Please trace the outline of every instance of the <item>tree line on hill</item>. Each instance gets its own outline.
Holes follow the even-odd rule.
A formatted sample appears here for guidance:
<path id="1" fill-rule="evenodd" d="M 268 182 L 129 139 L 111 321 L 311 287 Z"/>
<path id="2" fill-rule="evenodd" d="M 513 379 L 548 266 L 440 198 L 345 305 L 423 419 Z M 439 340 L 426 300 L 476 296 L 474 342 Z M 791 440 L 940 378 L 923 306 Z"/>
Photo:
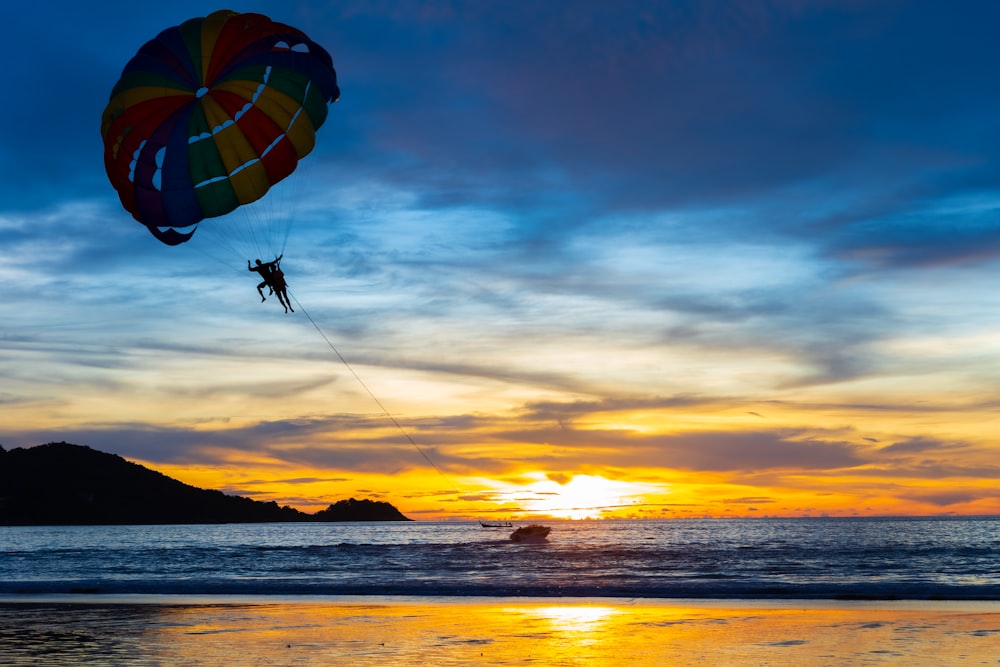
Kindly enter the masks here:
<path id="1" fill-rule="evenodd" d="M 343 499 L 312 515 L 289 507 L 194 487 L 117 456 L 82 446 L 61 442 L 9 450 L 0 447 L 0 525 L 177 524 L 288 522 L 400 521 L 410 521 L 390 503 L 370 500 Z"/>

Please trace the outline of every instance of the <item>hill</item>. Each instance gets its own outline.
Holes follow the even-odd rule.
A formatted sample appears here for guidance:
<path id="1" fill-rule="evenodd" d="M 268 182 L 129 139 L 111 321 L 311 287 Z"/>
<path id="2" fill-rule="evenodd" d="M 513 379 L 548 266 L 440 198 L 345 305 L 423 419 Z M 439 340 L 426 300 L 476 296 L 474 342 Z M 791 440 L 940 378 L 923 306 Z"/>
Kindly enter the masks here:
<path id="1" fill-rule="evenodd" d="M 0 446 L 0 525 L 153 524 L 182 523 L 233 523 L 335 521 L 410 521 L 389 503 L 367 500 L 340 501 L 313 515 L 287 507 L 191 486 L 117 456 L 82 446 L 63 442 L 7 451 Z"/>

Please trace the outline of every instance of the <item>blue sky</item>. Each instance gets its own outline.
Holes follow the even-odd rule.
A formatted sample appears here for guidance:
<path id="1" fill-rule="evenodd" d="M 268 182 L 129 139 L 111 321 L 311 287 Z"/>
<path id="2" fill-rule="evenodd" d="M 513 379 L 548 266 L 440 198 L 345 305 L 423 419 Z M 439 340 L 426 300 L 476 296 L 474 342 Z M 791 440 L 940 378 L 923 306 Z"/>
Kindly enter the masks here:
<path id="1" fill-rule="evenodd" d="M 261 12 L 302 29 L 332 53 L 342 92 L 311 153 L 266 214 L 293 220 L 283 266 L 301 311 L 287 317 L 273 299 L 261 305 L 239 253 L 228 255 L 203 227 L 187 247 L 163 247 L 124 211 L 104 174 L 99 118 L 122 67 L 142 44 L 164 28 L 220 8 L 199 2 L 105 3 L 99 11 L 71 2 L 44 2 L 0 9 L 14 66 L 7 69 L 0 118 L 0 225 L 4 316 L 0 324 L 0 443 L 9 448 L 65 439 L 180 473 L 227 469 L 226 490 L 302 504 L 317 493 L 364 492 L 399 499 L 392 475 L 428 475 L 426 463 L 386 421 L 370 390 L 452 480 L 429 475 L 427 494 L 457 505 L 463 490 L 540 473 L 557 482 L 584 473 L 671 489 L 700 484 L 719 506 L 746 498 L 789 514 L 823 506 L 802 498 L 843 487 L 837 507 L 864 504 L 903 511 L 992 511 L 1000 501 L 988 488 L 1000 474 L 996 388 L 1000 379 L 1000 122 L 1000 42 L 994 38 L 1000 7 L 990 2 L 526 2 L 247 2 L 230 9 Z M 340 487 L 296 489 L 293 469 Z M 425 511 L 417 493 L 401 503 Z"/>

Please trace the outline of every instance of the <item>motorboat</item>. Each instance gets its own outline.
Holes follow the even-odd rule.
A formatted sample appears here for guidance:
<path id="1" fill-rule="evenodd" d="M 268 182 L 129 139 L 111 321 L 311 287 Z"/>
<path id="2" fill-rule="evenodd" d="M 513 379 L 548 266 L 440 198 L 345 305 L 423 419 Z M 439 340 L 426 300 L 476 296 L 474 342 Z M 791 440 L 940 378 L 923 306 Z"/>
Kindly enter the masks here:
<path id="1" fill-rule="evenodd" d="M 519 527 L 510 535 L 510 539 L 515 542 L 529 543 L 534 542 L 544 542 L 551 531 L 550 527 L 536 524 L 532 524 L 527 526 Z"/>
<path id="2" fill-rule="evenodd" d="M 513 527 L 512 523 L 508 521 L 504 522 L 490 523 L 480 520 L 479 522 L 482 528 L 509 528 Z"/>

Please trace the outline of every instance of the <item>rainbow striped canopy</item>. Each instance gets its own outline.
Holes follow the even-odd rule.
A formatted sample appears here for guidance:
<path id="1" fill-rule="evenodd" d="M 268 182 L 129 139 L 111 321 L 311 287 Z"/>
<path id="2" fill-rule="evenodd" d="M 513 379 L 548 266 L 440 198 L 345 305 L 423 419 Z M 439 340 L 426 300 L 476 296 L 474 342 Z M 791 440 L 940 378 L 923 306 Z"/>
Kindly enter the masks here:
<path id="1" fill-rule="evenodd" d="M 315 133 L 327 117 L 328 105 L 340 97 L 331 56 L 302 32 L 258 14 L 219 11 L 166 30 L 144 45 L 125 67 L 101 119 L 106 172 L 125 209 L 165 244 L 176 245 L 190 239 L 202 219 L 223 215 L 262 197 L 271 186 L 289 175 L 315 145 Z"/>

